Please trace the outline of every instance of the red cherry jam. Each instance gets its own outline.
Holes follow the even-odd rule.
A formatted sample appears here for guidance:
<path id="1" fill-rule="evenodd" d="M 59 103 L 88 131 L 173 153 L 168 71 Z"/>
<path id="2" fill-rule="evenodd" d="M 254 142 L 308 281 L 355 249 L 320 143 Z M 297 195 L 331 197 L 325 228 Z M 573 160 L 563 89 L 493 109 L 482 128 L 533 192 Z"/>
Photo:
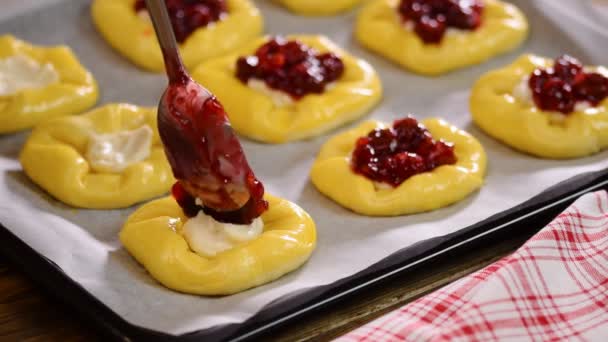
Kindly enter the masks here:
<path id="1" fill-rule="evenodd" d="M 211 23 L 221 20 L 227 12 L 227 7 L 226 0 L 165 0 L 172 25 L 177 41 L 183 43 L 197 28 L 205 27 Z M 137 0 L 134 5 L 136 13 L 147 8 L 144 0 Z"/>
<path id="2" fill-rule="evenodd" d="M 540 68 L 535 69 L 530 76 L 529 81 L 529 86 L 532 92 L 533 99 L 537 107 L 543 110 L 560 112 L 566 114 L 573 112 L 577 102 L 587 102 L 593 106 L 596 106 L 608 96 L 608 78 L 601 74 L 596 72 L 588 72 L 584 71 L 583 66 L 576 58 L 566 55 L 564 55 L 556 59 L 553 67 L 544 69 Z"/>
<path id="3" fill-rule="evenodd" d="M 167 157 L 175 177 L 179 181 L 173 186 L 172 194 L 187 216 L 195 216 L 200 209 L 218 221 L 237 224 L 249 224 L 268 209 L 268 203 L 263 199 L 264 187 L 256 178 L 248 163 L 239 141 L 232 129 L 222 105 L 209 93 L 187 77 L 177 83 L 171 83 L 161 104 L 167 111 L 159 111 L 158 120 L 159 131 Z M 203 205 L 196 204 L 196 198 L 200 199 Z"/>
<path id="4" fill-rule="evenodd" d="M 178 181 L 173 186 L 171 190 L 172 195 L 187 217 L 195 217 L 201 209 L 206 214 L 212 217 L 219 222 L 238 224 L 251 224 L 255 218 L 259 217 L 264 212 L 268 209 L 268 203 L 264 201 L 255 200 L 253 196 L 244 206 L 239 209 L 231 211 L 221 211 L 215 210 L 209 207 L 198 205 L 195 198 L 186 191 L 182 184 Z M 261 194 L 260 199 L 263 195 L 263 188 L 261 188 Z M 262 185 L 258 182 L 255 186 L 258 184 Z"/>
<path id="5" fill-rule="evenodd" d="M 354 172 L 362 175 L 373 181 L 385 183 L 396 187 L 409 178 L 417 174 L 430 171 L 442 165 L 454 164 L 457 160 L 454 150 L 454 145 L 443 140 L 435 141 L 429 131 L 412 116 L 395 121 L 392 128 L 375 129 L 366 136 L 359 138 L 355 145 L 355 149 L 352 154 L 352 161 L 351 166 Z"/>
<path id="6" fill-rule="evenodd" d="M 411 22 L 416 33 L 426 44 L 435 44 L 440 42 L 449 27 L 466 30 L 476 30 L 481 24 L 482 14 L 484 7 L 482 0 L 402 0 L 398 6 L 398 10 L 404 22 Z"/>
<path id="7" fill-rule="evenodd" d="M 308 94 L 314 93 L 319 94 L 323 93 L 327 84 L 337 80 L 344 73 L 344 65 L 341 59 L 332 53 L 319 53 L 314 49 L 296 40 L 288 40 L 278 37 L 269 41 L 257 49 L 254 55 L 238 58 L 236 65 L 236 75 L 243 83 L 247 83 L 251 78 L 263 80 L 269 88 L 282 91 L 290 95 L 293 99 L 297 100 Z"/>

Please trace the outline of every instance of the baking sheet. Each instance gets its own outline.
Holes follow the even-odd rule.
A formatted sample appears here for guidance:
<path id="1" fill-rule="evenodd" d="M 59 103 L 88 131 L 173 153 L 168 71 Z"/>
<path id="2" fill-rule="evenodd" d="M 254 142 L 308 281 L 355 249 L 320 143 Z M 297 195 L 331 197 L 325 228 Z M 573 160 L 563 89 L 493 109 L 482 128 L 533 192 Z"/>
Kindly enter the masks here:
<path id="1" fill-rule="evenodd" d="M 520 50 L 482 65 L 436 78 L 426 78 L 408 73 L 365 51 L 354 42 L 351 35 L 355 13 L 333 18 L 313 19 L 294 16 L 265 1 L 256 1 L 265 16 L 268 33 L 324 33 L 353 53 L 370 61 L 379 72 L 385 88 L 384 101 L 369 117 L 391 120 L 408 112 L 414 112 L 420 117 L 441 116 L 477 136 L 488 152 L 489 168 L 485 188 L 458 204 L 431 213 L 395 218 L 366 218 L 347 211 L 320 195 L 308 181 L 308 171 L 319 148 L 327 137 L 284 145 L 265 145 L 242 140 L 252 166 L 269 191 L 298 203 L 312 215 L 317 224 L 319 244 L 311 259 L 305 266 L 273 283 L 229 297 L 209 298 L 180 294 L 167 290 L 151 279 L 120 245 L 116 236 L 124 220 L 134 209 L 108 211 L 76 210 L 55 201 L 30 182 L 20 169 L 16 157 L 27 133 L 0 137 L 0 222 L 27 244 L 59 266 L 64 272 L 124 319 L 135 325 L 174 334 L 179 334 L 223 324 L 244 321 L 274 300 L 349 276 L 416 242 L 454 232 L 521 203 L 554 184 L 584 172 L 608 168 L 608 152 L 573 161 L 546 161 L 519 154 L 485 136 L 471 124 L 467 108 L 468 88 L 483 72 L 506 64 L 525 51 L 554 57 L 567 51 L 590 63 L 606 63 L 608 36 L 598 28 L 568 20 L 567 31 L 561 31 L 556 25 L 571 12 L 557 13 L 546 11 L 549 1 L 523 1 L 515 1 L 528 15 L 532 28 L 531 38 Z M 69 44 L 98 78 L 101 90 L 101 104 L 122 101 L 154 106 L 166 83 L 164 77 L 140 71 L 108 47 L 94 29 L 88 14 L 88 0 L 70 1 L 0 23 L 0 32 L 12 33 L 23 39 L 42 44 Z"/>

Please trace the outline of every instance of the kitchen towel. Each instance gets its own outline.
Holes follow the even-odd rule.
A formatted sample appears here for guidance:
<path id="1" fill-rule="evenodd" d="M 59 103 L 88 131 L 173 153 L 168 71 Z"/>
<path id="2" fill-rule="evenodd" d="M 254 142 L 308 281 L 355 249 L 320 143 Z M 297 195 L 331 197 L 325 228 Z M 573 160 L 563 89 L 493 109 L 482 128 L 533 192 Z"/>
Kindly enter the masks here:
<path id="1" fill-rule="evenodd" d="M 338 339 L 339 342 L 370 341 L 587 341 L 608 341 L 608 192 L 600 191 L 584 195 L 515 252 L 497 262 L 440 289 L 359 328 Z"/>

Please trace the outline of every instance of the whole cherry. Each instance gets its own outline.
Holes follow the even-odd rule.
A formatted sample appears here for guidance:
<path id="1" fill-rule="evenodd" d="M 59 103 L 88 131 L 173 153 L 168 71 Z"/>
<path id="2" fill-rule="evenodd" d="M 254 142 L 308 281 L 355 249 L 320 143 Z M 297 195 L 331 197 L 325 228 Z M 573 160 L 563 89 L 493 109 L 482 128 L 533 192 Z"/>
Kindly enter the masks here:
<path id="1" fill-rule="evenodd" d="M 396 187 L 409 178 L 420 173 L 430 171 L 439 166 L 456 163 L 457 159 L 454 150 L 454 145 L 443 141 L 435 141 L 429 131 L 412 116 L 394 121 L 392 128 L 377 128 L 357 140 L 352 154 L 351 165 L 354 172 L 362 175 L 374 181 L 388 184 Z"/>
<path id="2" fill-rule="evenodd" d="M 271 39 L 257 49 L 254 55 L 238 57 L 236 64 L 236 77 L 245 84 L 251 79 L 259 79 L 264 81 L 267 86 L 273 89 L 285 92 L 293 98 L 297 100 L 308 94 L 322 94 L 328 84 L 340 78 L 344 72 L 344 64 L 338 56 L 330 52 L 320 53 L 297 40 L 287 40 L 281 37 L 276 37 Z"/>

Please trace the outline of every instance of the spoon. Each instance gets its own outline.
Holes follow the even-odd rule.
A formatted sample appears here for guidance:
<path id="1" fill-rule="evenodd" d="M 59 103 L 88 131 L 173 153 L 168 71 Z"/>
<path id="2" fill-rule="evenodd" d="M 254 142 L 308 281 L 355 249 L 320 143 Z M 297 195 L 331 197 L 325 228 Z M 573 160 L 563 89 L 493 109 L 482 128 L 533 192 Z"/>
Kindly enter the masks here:
<path id="1" fill-rule="evenodd" d="M 224 222 L 239 223 L 249 223 L 267 209 L 268 204 L 263 199 L 264 187 L 256 178 L 248 163 L 240 143 L 229 122 L 223 107 L 211 92 L 194 81 L 188 74 L 181 59 L 168 13 L 164 0 L 145 0 L 162 52 L 169 83 L 159 102 L 157 119 L 159 133 L 168 159 L 178 183 L 206 213 Z"/>

